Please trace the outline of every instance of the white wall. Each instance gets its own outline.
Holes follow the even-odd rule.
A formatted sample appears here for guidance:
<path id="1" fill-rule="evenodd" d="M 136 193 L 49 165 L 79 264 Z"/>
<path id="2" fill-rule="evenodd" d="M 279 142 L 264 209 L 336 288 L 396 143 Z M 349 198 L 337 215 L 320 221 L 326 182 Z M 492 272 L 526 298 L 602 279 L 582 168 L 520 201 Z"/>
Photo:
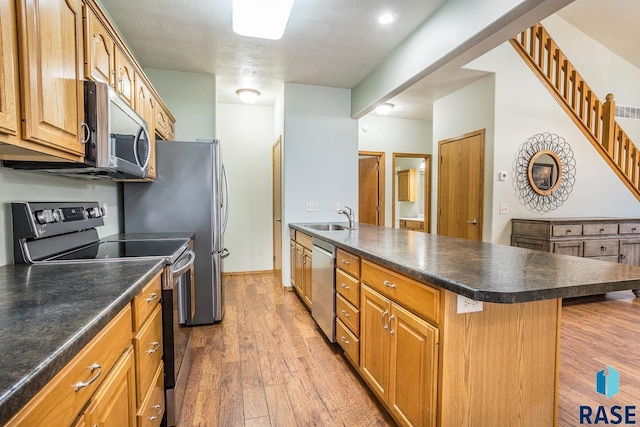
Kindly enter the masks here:
<path id="1" fill-rule="evenodd" d="M 209 74 L 201 74 L 153 69 L 147 68 L 145 73 L 176 120 L 175 131 L 175 139 L 179 141 L 194 141 L 198 138 L 213 139 L 216 135 L 215 123 L 216 111 L 216 76 Z"/>
<path id="2" fill-rule="evenodd" d="M 230 182 L 230 215 L 225 237 L 225 245 L 232 253 L 225 261 L 225 272 L 273 270 L 272 227 L 272 146 L 275 142 L 274 133 L 274 109 L 270 107 L 219 103 L 217 107 L 216 129 L 218 138 L 221 140 L 222 154 Z"/>
<path id="3" fill-rule="evenodd" d="M 358 121 L 358 145 L 360 151 L 377 151 L 385 153 L 385 226 L 392 227 L 392 175 L 393 171 L 392 158 L 392 153 L 405 153 L 428 154 L 432 152 L 432 122 L 428 121 L 409 120 L 377 116 L 374 112 L 364 117 Z M 367 131 L 363 131 L 366 126 Z"/>
<path id="4" fill-rule="evenodd" d="M 509 44 L 505 43 L 468 65 L 472 68 L 495 72 L 495 138 L 494 165 L 491 169 L 493 196 L 485 197 L 485 205 L 490 205 L 493 212 L 492 234 L 486 236 L 484 240 L 505 244 L 510 242 L 511 218 L 535 218 L 556 217 L 625 216 L 636 217 L 640 215 L 640 205 L 595 150 Z M 568 199 L 561 207 L 550 213 L 535 214 L 522 204 L 514 188 L 511 177 L 515 155 L 521 144 L 531 136 L 544 132 L 553 133 L 564 137 L 573 150 L 576 163 L 575 185 Z M 496 175 L 499 170 L 509 171 L 508 182 L 497 182 Z M 574 64 L 583 76 L 587 75 L 591 62 L 582 65 L 576 61 Z M 609 73 L 616 70 L 618 64 L 609 57 L 610 70 L 601 69 L 600 73 Z M 510 212 L 502 215 L 498 214 L 500 203 L 508 203 Z M 584 77 L 591 86 L 591 80 L 597 81 L 598 72 L 591 71 L 592 77 Z M 573 42 L 568 39 L 559 44 L 565 50 Z M 583 37 L 577 37 L 575 41 L 579 43 L 588 43 Z M 633 81 L 640 81 L 640 71 Z M 561 19 L 555 22 L 561 24 Z M 468 114 L 469 119 L 474 114 Z"/>
<path id="5" fill-rule="evenodd" d="M 357 185 L 358 155 L 358 141 L 357 120 L 351 119 L 350 90 L 295 84 L 284 84 L 284 112 L 283 173 L 284 191 L 283 227 L 286 232 L 283 242 L 283 282 L 290 286 L 289 246 L 284 243 L 288 242 L 288 224 L 302 222 L 335 221 L 346 221 L 345 217 L 336 213 L 334 206 L 335 202 L 352 207 L 357 213 L 358 201 Z M 305 202 L 318 202 L 318 212 L 305 212 Z"/>
<path id="6" fill-rule="evenodd" d="M 493 162 L 494 140 L 494 75 L 489 75 L 434 102 L 433 127 L 433 159 L 438 159 L 439 141 L 457 137 L 476 130 L 485 129 L 485 152 L 484 185 L 483 241 L 491 241 L 492 213 L 491 205 L 493 190 Z M 434 234 L 437 230 L 437 216 L 438 166 L 438 161 L 433 160 L 432 164 L 432 212 L 431 229 Z"/>
<path id="7" fill-rule="evenodd" d="M 96 201 L 107 204 L 108 210 L 108 217 L 104 219 L 106 225 L 98 229 L 100 237 L 120 232 L 119 199 L 118 185 L 114 182 L 90 181 L 55 176 L 41 173 L 20 171 L 0 167 L 0 265 L 13 264 L 13 255 L 11 223 L 11 208 L 10 203 L 16 201 Z"/>

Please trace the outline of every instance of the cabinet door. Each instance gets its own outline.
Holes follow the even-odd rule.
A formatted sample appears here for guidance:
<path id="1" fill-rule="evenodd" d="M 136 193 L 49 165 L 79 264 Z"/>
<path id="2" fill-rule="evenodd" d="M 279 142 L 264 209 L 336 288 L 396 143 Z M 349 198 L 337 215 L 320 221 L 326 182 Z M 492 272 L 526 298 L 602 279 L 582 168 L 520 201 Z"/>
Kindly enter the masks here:
<path id="1" fill-rule="evenodd" d="M 308 306 L 311 308 L 312 306 L 312 279 L 311 275 L 312 267 L 312 257 L 311 251 L 305 248 L 303 252 L 303 274 L 302 272 L 303 280 L 303 298 Z"/>
<path id="2" fill-rule="evenodd" d="M 0 132 L 12 135 L 17 135 L 17 127 L 18 123 L 16 93 L 17 85 L 15 64 L 17 63 L 16 41 L 17 31 L 15 24 L 16 20 L 15 9 L 15 3 L 12 1 L 2 1 L 0 4 Z"/>
<path id="3" fill-rule="evenodd" d="M 553 253 L 582 257 L 583 255 L 583 241 L 571 241 L 569 242 L 557 242 L 553 244 Z"/>
<path id="4" fill-rule="evenodd" d="M 22 102 L 23 138 L 57 148 L 69 153 L 83 156 L 84 148 L 81 142 L 81 127 L 84 113 L 83 100 L 83 77 L 82 42 L 83 38 L 81 0 L 19 0 L 19 25 Z"/>
<path id="5" fill-rule="evenodd" d="M 120 95 L 130 106 L 134 107 L 135 87 L 135 72 L 132 64 L 125 55 L 120 48 L 116 47 L 115 51 L 116 75 L 117 80 L 116 83 L 116 90 Z"/>
<path id="6" fill-rule="evenodd" d="M 92 426 L 136 426 L 136 410 L 135 381 L 133 355 L 133 350 L 130 346 L 111 371 L 106 379 L 94 396 L 90 404 L 85 413 L 86 424 Z"/>
<path id="7" fill-rule="evenodd" d="M 141 78 L 137 78 L 135 82 L 136 87 L 135 108 L 136 112 L 146 121 L 150 142 L 150 155 L 148 177 L 151 178 L 156 178 L 155 159 L 155 131 L 153 126 L 155 117 L 155 99 Z"/>
<path id="8" fill-rule="evenodd" d="M 406 310 L 392 303 L 391 314 L 389 324 L 389 332 L 391 339 L 388 405 L 392 413 L 406 426 L 435 426 L 436 418 L 437 375 L 438 369 L 437 359 L 438 329 Z"/>
<path id="9" fill-rule="evenodd" d="M 360 368 L 362 376 L 372 389 L 382 401 L 386 401 L 388 391 L 389 375 L 389 349 L 390 335 L 388 331 L 388 324 L 390 308 L 390 301 L 386 298 L 362 284 L 361 293 L 360 356 Z"/>
<path id="10" fill-rule="evenodd" d="M 159 105 L 156 111 L 155 126 L 155 131 L 160 137 L 164 139 L 168 139 L 167 128 L 168 119 L 167 118 L 167 114 L 162 106 Z"/>
<path id="11" fill-rule="evenodd" d="M 620 241 L 620 260 L 619 262 L 624 264 L 640 266 L 640 239 L 624 239 Z"/>
<path id="12" fill-rule="evenodd" d="M 115 43 L 105 27 L 89 6 L 85 5 L 85 73 L 87 77 L 93 80 L 107 83 L 109 86 L 114 87 L 115 75 Z"/>
<path id="13" fill-rule="evenodd" d="M 303 273 L 304 252 L 304 248 L 300 244 L 296 243 L 295 273 L 295 287 L 301 298 L 304 294 L 303 281 L 304 280 Z"/>
<path id="14" fill-rule="evenodd" d="M 290 281 L 292 286 L 296 287 L 296 253 L 297 255 L 296 248 L 296 244 L 295 240 L 290 240 Z"/>

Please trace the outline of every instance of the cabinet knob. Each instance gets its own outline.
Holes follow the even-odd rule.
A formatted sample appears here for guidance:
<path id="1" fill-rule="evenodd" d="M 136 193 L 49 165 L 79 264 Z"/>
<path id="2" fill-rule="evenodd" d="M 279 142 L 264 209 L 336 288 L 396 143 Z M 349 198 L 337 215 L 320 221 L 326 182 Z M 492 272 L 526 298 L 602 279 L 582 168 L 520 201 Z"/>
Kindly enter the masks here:
<path id="1" fill-rule="evenodd" d="M 341 314 L 345 317 L 347 318 L 350 317 L 349 312 L 348 314 L 345 310 L 341 310 Z"/>
<path id="2" fill-rule="evenodd" d="M 342 342 L 348 345 L 349 344 L 350 344 L 349 340 L 346 339 L 345 336 L 342 336 L 341 339 Z"/>
<path id="3" fill-rule="evenodd" d="M 619 257 L 621 260 L 625 259 L 626 258 L 624 254 L 620 254 Z"/>
<path id="4" fill-rule="evenodd" d="M 342 282 L 341 287 L 346 290 L 350 289 L 351 288 L 347 285 L 343 283 Z"/>
<path id="5" fill-rule="evenodd" d="M 607 248 L 605 246 L 601 246 L 601 251 L 606 251 Z"/>
<path id="6" fill-rule="evenodd" d="M 349 265 L 350 263 L 348 260 L 344 259 L 342 259 L 341 262 L 346 265 Z"/>

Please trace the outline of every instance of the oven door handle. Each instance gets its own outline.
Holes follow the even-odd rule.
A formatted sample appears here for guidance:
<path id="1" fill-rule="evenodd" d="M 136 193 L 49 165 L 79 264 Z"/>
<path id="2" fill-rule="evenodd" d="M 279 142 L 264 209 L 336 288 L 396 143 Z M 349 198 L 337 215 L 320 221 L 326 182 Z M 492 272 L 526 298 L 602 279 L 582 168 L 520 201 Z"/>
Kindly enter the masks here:
<path id="1" fill-rule="evenodd" d="M 187 271 L 191 268 L 195 261 L 196 253 L 190 250 L 182 257 L 178 260 L 172 268 L 172 274 L 174 279 L 179 277 L 183 275 Z M 182 261 L 187 258 L 189 258 L 186 264 Z"/>

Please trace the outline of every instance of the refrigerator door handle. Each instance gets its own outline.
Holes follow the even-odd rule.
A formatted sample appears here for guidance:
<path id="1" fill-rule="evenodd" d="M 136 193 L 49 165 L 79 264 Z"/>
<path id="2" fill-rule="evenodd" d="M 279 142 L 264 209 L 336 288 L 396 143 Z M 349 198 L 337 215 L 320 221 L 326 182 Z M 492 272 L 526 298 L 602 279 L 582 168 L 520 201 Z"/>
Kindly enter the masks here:
<path id="1" fill-rule="evenodd" d="M 225 211 L 224 222 L 223 220 L 222 230 L 222 234 L 224 234 L 226 230 L 228 220 L 229 210 L 230 199 L 229 188 L 229 183 L 227 174 L 226 169 L 223 162 L 222 164 L 221 162 L 223 176 L 224 178 L 226 190 Z"/>
<path id="2" fill-rule="evenodd" d="M 229 256 L 230 255 L 230 251 L 226 248 L 223 248 L 223 250 L 220 255 L 220 258 L 225 258 Z"/>

